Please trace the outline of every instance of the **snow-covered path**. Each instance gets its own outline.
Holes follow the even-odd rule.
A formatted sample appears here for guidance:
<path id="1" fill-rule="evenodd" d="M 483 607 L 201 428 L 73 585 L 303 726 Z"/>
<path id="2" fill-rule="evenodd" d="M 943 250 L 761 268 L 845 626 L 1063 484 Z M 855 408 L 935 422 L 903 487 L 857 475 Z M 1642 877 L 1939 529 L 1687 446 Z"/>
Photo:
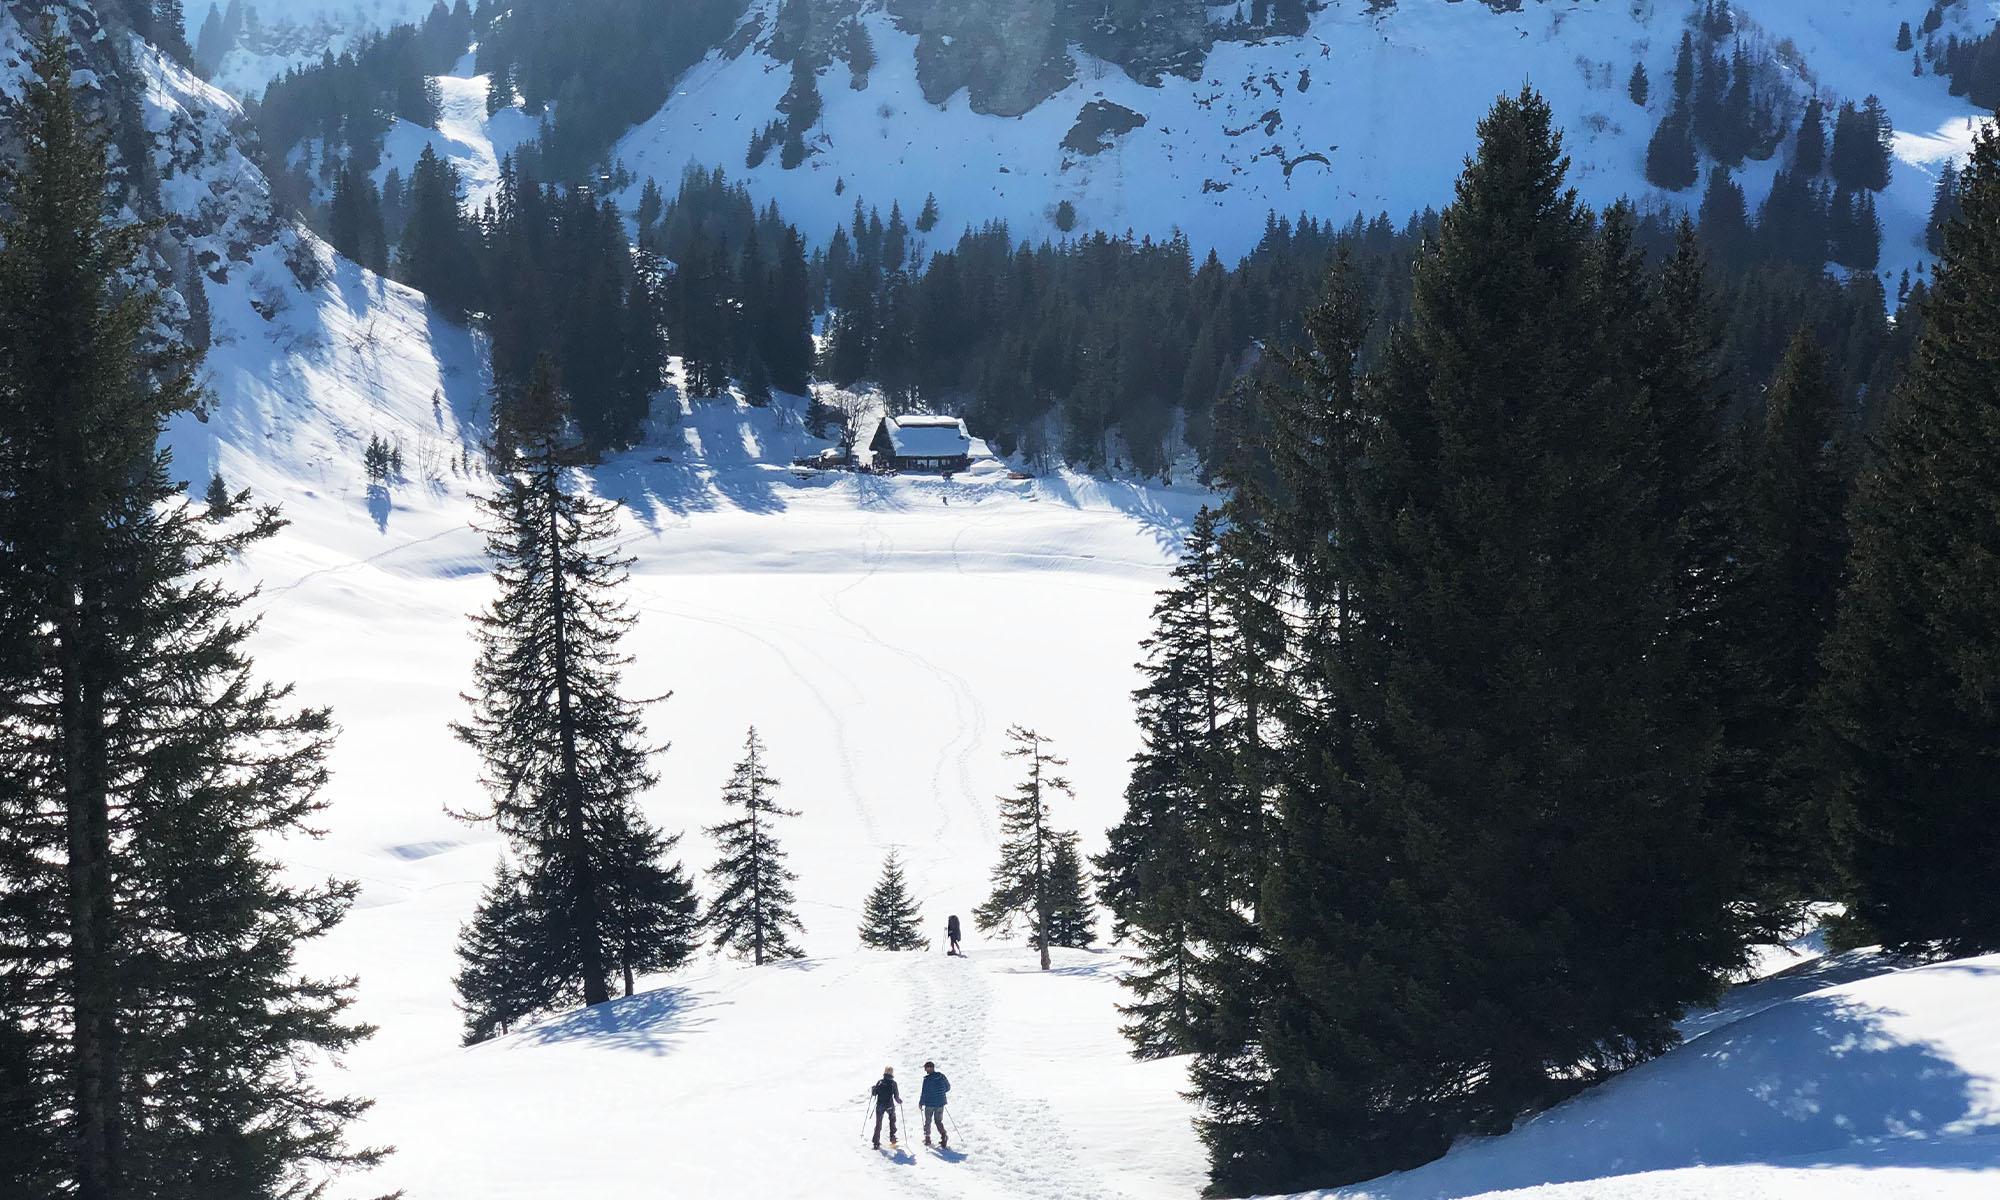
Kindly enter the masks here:
<path id="1" fill-rule="evenodd" d="M 858 1197 L 897 1194 L 989 1200 L 1166 1199 L 1196 1190 L 1199 1164 L 1183 1108 L 1149 1066 L 1124 1060 L 1111 1010 L 1117 988 L 1094 968 L 1101 956 L 1066 951 L 1056 972 L 1042 977 L 1028 952 L 1010 947 L 952 960 L 940 953 L 860 953 L 753 968 L 730 966 L 468 1050 L 428 1055 L 392 1076 L 367 1129 L 397 1136 L 400 1152 L 367 1183 L 407 1188 L 410 1195 L 535 1200 L 639 1187 L 639 1194 L 702 1197 Z M 1012 1078 L 1001 1060 L 1043 1050 L 1007 1040 L 1024 1007 L 1048 1007 L 1065 1022 L 1095 1026 L 1095 1052 L 1070 1063 L 1082 1088 L 1059 1099 Z M 909 1122 L 900 1153 L 869 1149 L 866 1090 L 886 1062 L 896 1066 Z M 916 1099 L 923 1060 L 935 1059 L 954 1082 L 947 1114 L 955 1143 L 948 1154 L 921 1147 Z M 1124 1145 L 1084 1145 L 1065 1130 L 1072 1119 L 1092 1128 L 1108 1119 L 1129 1131 Z M 1038 976 L 1029 990 L 1010 987 L 1022 972 Z M 1134 1092 L 1151 1094 L 1152 1104 L 1132 1105 Z"/>
<path id="2" fill-rule="evenodd" d="M 935 1057 L 952 1082 L 957 1105 L 947 1103 L 945 1120 L 959 1143 L 938 1159 L 961 1168 L 942 1189 L 927 1175 L 922 1192 L 927 1195 L 1055 1200 L 1122 1194 L 1115 1180 L 1102 1178 L 1102 1168 L 1118 1166 L 1084 1154 L 1065 1131 L 1063 1112 L 1046 1097 L 1017 1093 L 996 1080 L 986 1063 L 1010 1052 L 994 1038 L 995 990 L 990 973 L 1039 969 L 1016 952 L 997 957 L 977 954 L 961 960 L 935 954 L 911 966 L 912 1004 L 908 1026 L 911 1032 L 898 1061 L 919 1063 Z M 909 1077 L 904 1085 L 914 1098 L 920 1077 Z M 974 1114 L 970 1129 L 954 1120 L 964 1114 Z M 921 1117 L 915 1140 L 921 1153 Z"/>
<path id="3" fill-rule="evenodd" d="M 538 132 L 538 123 L 517 108 L 505 108 L 489 117 L 486 111 L 488 76 L 476 72 L 473 53 L 467 52 L 448 74 L 434 77 L 440 93 L 440 115 L 434 129 L 397 119 L 385 138 L 381 162 L 372 176 L 379 187 L 391 169 L 398 169 L 406 182 L 416 161 L 426 145 L 459 171 L 466 203 L 476 210 L 498 191 L 501 159 Z"/>

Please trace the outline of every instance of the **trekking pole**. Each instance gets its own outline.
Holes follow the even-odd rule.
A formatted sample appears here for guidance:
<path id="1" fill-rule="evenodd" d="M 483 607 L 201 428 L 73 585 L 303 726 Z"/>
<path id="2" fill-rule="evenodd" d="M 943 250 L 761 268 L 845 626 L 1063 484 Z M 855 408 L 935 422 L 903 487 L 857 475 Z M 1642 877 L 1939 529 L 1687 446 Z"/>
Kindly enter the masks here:
<path id="1" fill-rule="evenodd" d="M 870 1114 L 869 1110 L 870 1106 L 868 1097 L 864 1095 L 864 1120 L 861 1135 L 862 1140 L 868 1140 L 868 1127 Z"/>

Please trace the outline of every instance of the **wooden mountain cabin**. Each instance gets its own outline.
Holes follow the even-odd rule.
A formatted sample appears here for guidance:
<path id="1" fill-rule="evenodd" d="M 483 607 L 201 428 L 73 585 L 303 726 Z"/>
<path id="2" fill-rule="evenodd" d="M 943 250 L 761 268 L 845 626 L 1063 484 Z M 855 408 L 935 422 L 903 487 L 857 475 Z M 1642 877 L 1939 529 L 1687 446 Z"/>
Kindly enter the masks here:
<path id="1" fill-rule="evenodd" d="M 970 461 L 971 439 L 962 419 L 954 416 L 908 414 L 901 416 L 885 416 L 879 423 L 869 445 L 876 469 L 953 472 L 965 470 Z"/>

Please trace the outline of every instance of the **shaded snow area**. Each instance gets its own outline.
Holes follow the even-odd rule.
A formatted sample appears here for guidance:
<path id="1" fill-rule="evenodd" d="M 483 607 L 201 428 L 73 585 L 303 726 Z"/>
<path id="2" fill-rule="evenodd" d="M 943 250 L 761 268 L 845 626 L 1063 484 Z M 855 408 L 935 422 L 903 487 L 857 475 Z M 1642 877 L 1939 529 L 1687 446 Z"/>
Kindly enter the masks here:
<path id="1" fill-rule="evenodd" d="M 1881 963 L 1851 956 L 1797 967 L 1796 975 L 1738 988 L 1707 1031 L 1674 1052 L 1522 1125 L 1508 1136 L 1463 1145 L 1438 1163 L 1364 1186 L 1317 1194 L 1331 1200 L 1404 1200 L 1491 1195 L 1555 1200 L 1691 1198 L 1968 1198 L 1994 1195 L 2000 1176 L 2000 956 L 1987 956 L 1883 974 Z M 1771 1004 L 1771 992 L 1791 985 L 1802 993 Z"/>
<path id="2" fill-rule="evenodd" d="M 935 192 L 942 212 L 934 249 L 988 219 L 1006 219 L 1018 238 L 1057 238 L 1056 206 L 1071 202 L 1079 228 L 1160 236 L 1183 229 L 1199 254 L 1213 246 L 1229 262 L 1255 245 L 1268 211 L 1338 219 L 1386 212 L 1395 220 L 1447 201 L 1480 119 L 1496 97 L 1531 83 L 1546 95 L 1567 135 L 1574 184 L 1595 204 L 1628 195 L 1644 203 L 1696 204 L 1699 191 L 1670 195 L 1649 186 L 1642 175 L 1646 144 L 1670 102 L 1673 59 L 1692 4 L 1685 0 L 1547 0 L 1498 14 L 1482 3 L 1409 0 L 1373 16 L 1359 0 L 1338 0 L 1314 15 L 1305 37 L 1217 43 L 1195 81 L 1169 76 L 1152 88 L 1072 47 L 1076 82 L 1018 118 L 977 115 L 963 89 L 936 106 L 925 101 L 916 79 L 915 40 L 879 10 L 864 18 L 878 57 L 864 90 L 852 90 L 844 62 L 818 76 L 825 109 L 805 164 L 786 172 L 775 153 L 746 175 L 752 190 L 817 240 L 849 218 L 857 195 L 886 213 L 894 200 L 911 216 Z M 1879 208 L 1886 232 L 1883 267 L 1893 273 L 1916 262 L 1941 160 L 1969 148 L 1973 109 L 1932 75 L 1912 78 L 1909 54 L 1893 49 L 1898 20 L 1919 24 L 1929 0 L 1736 0 L 1749 41 L 1797 51 L 1787 75 L 1792 92 L 1853 100 L 1880 93 L 1897 127 L 1895 180 Z M 789 81 L 789 69 L 754 48 L 735 57 L 716 51 L 686 75 L 665 107 L 622 140 L 615 156 L 670 188 L 685 164 L 720 165 L 741 175 L 750 136 L 772 119 Z M 1146 118 L 1094 156 L 1061 145 L 1084 106 L 1106 99 Z M 1633 62 L 1644 62 L 1653 81 L 1650 108 L 1640 109 L 1626 93 Z M 1778 162 L 1749 165 L 1742 178 L 1754 207 L 1768 188 Z M 767 28 L 776 0 L 758 0 L 750 17 Z M 1982 28 L 1969 9 L 1953 9 L 1953 27 Z"/>

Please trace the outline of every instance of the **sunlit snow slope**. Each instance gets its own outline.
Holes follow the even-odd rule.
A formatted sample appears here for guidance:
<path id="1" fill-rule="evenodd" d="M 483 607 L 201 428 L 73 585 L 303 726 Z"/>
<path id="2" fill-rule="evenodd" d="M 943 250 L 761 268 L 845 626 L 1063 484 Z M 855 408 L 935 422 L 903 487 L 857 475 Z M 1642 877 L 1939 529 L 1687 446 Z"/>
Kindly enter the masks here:
<path id="1" fill-rule="evenodd" d="M 963 89 L 938 106 L 926 102 L 916 80 L 915 40 L 879 10 L 864 18 L 878 57 L 864 90 L 851 89 L 846 65 L 837 62 L 818 77 L 825 108 L 806 163 L 787 172 L 774 153 L 747 175 L 751 188 L 817 239 L 848 218 L 857 195 L 886 212 L 894 200 L 910 215 L 934 192 L 943 218 L 934 245 L 986 220 L 1005 219 L 1020 238 L 1056 238 L 1055 209 L 1069 200 L 1082 228 L 1162 236 L 1183 229 L 1199 253 L 1213 246 L 1229 261 L 1256 243 L 1268 211 L 1344 220 L 1386 211 L 1396 220 L 1447 200 L 1480 118 L 1498 96 L 1530 83 L 1546 95 L 1566 133 L 1575 183 L 1594 204 L 1629 195 L 1642 202 L 1694 204 L 1699 192 L 1671 195 L 1649 187 L 1642 174 L 1646 143 L 1667 107 L 1674 55 L 1693 0 L 1536 0 L 1501 14 L 1476 1 L 1408 0 L 1372 15 L 1362 0 L 1335 0 L 1316 14 L 1305 37 L 1217 43 L 1195 82 L 1171 76 L 1152 88 L 1072 47 L 1076 82 L 1018 118 L 974 114 Z M 1899 19 L 1919 25 L 1929 0 L 1735 0 L 1746 41 L 1795 51 L 1786 74 L 1793 92 L 1849 100 L 1880 93 L 1897 127 L 1895 180 L 1880 207 L 1886 233 L 1882 267 L 1892 273 L 1913 264 L 1943 157 L 1969 146 L 1972 108 L 1935 76 L 1912 77 L 1909 54 L 1893 49 Z M 750 136 L 768 120 L 789 83 L 789 69 L 755 48 L 734 57 L 718 51 L 687 73 L 664 108 L 623 139 L 615 153 L 636 172 L 668 183 L 688 162 L 742 172 Z M 1144 115 L 1147 121 L 1093 157 L 1061 146 L 1082 106 L 1102 98 Z M 2000 7 L 1989 0 L 1951 9 L 1952 29 L 1987 29 Z M 1625 88 L 1633 62 L 1644 62 L 1655 84 L 1648 109 L 1635 106 Z M 1754 205 L 1766 190 L 1777 163 L 1749 164 L 1742 177 Z M 767 29 L 774 0 L 764 0 L 749 16 Z"/>

